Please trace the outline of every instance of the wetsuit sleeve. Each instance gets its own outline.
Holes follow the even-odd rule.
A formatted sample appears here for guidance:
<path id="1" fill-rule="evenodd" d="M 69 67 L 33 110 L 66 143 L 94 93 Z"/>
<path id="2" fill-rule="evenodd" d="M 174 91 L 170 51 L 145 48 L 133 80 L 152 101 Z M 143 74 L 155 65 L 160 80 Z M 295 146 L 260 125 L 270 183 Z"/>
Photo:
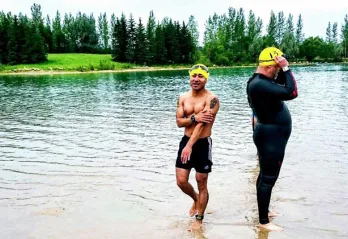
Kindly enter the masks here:
<path id="1" fill-rule="evenodd" d="M 281 70 L 280 70 L 277 77 L 274 81 L 275 83 L 283 85 L 285 84 L 285 72 Z"/>
<path id="2" fill-rule="evenodd" d="M 291 70 L 287 70 L 289 71 L 284 72 L 279 76 L 280 78 L 275 81 L 264 81 L 262 82 L 263 86 L 259 88 L 261 94 L 264 94 L 278 100 L 290 100 L 295 99 L 298 95 L 297 89 L 297 85 L 292 73 Z M 284 81 L 283 85 L 280 84 Z"/>

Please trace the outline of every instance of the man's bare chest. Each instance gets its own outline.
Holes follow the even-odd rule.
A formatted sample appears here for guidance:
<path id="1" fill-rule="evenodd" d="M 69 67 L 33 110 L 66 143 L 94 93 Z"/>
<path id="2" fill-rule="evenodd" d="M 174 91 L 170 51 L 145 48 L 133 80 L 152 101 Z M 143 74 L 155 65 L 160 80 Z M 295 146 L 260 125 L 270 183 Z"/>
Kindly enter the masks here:
<path id="1" fill-rule="evenodd" d="M 206 104 L 205 99 L 192 99 L 190 98 L 185 100 L 183 106 L 185 115 L 190 116 L 188 115 L 196 114 L 203 110 L 204 109 Z"/>

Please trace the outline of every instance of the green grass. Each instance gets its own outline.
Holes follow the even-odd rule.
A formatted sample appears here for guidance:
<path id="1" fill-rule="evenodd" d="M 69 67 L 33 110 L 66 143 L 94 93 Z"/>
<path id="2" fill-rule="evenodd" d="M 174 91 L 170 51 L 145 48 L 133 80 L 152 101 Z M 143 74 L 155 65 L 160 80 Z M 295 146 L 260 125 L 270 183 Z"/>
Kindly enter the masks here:
<path id="1" fill-rule="evenodd" d="M 48 54 L 48 61 L 36 64 L 32 64 L 8 65 L 0 65 L 0 73 L 24 72 L 38 72 L 43 71 L 52 72 L 50 71 L 59 72 L 72 72 L 74 71 L 87 72 L 105 70 L 125 70 L 129 69 L 144 70 L 149 69 L 148 67 L 138 66 L 134 64 L 114 62 L 111 59 L 111 54 L 88 54 L 66 53 L 63 54 Z M 187 69 L 191 67 L 191 65 L 181 64 L 169 64 L 167 65 L 156 65 L 149 67 L 155 70 L 164 69 Z M 342 62 L 347 62 L 348 58 L 344 58 Z M 239 64 L 234 64 L 235 68 L 239 66 Z M 250 64 L 240 64 L 244 66 L 248 66 Z M 255 66 L 255 63 L 250 65 Z M 216 67 L 215 64 L 211 66 Z"/>
<path id="2" fill-rule="evenodd" d="M 118 70 L 134 68 L 135 66 L 134 64 L 113 62 L 111 59 L 111 55 L 107 54 L 48 54 L 48 61 L 36 64 L 32 64 L 6 65 L 0 65 L 0 71 L 11 72 L 39 71 L 41 70 L 48 71 L 86 71 L 109 70 Z"/>

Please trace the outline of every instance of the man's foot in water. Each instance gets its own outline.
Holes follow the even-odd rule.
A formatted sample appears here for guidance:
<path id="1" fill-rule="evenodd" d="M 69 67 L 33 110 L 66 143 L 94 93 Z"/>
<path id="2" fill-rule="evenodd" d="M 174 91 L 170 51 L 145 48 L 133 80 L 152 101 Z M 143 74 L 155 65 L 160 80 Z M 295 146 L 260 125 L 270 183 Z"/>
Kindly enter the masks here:
<path id="1" fill-rule="evenodd" d="M 190 210 L 189 209 L 189 213 L 190 217 L 192 217 L 196 214 L 198 209 L 197 208 L 198 204 L 197 206 L 198 202 L 198 194 L 196 194 L 196 198 L 197 200 L 193 202 L 193 204 Z"/>
<path id="2" fill-rule="evenodd" d="M 276 225 L 271 222 L 270 223 L 264 224 L 259 224 L 260 229 L 266 230 L 269 231 L 281 231 L 285 230 L 283 228 Z"/>
<path id="3" fill-rule="evenodd" d="M 274 211 L 269 211 L 268 213 L 268 217 L 275 217 L 280 215 L 280 214 Z"/>
<path id="4" fill-rule="evenodd" d="M 188 231 L 195 231 L 199 230 L 203 228 L 203 225 L 201 220 L 196 220 L 196 221 L 192 223 L 192 224 L 188 229 Z"/>

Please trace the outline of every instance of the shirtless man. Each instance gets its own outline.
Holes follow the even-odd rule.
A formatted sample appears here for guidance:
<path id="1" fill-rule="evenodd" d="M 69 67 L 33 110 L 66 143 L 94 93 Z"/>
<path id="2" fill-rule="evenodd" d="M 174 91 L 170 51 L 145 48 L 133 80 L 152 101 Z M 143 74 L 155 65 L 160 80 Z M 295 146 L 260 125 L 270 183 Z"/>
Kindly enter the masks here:
<path id="1" fill-rule="evenodd" d="M 191 90 L 183 94 L 178 98 L 176 114 L 176 122 L 178 127 L 185 127 L 184 134 L 180 143 L 176 163 L 176 178 L 177 184 L 182 191 L 193 199 L 193 204 L 189 212 L 190 217 L 195 215 L 196 220 L 188 230 L 193 230 L 201 228 L 205 210 L 208 202 L 208 191 L 207 187 L 208 173 L 210 173 L 213 165 L 211 152 L 212 148 L 212 142 L 211 137 L 212 127 L 217 113 L 219 109 L 219 101 L 217 97 L 205 88 L 209 75 L 209 71 L 207 67 L 201 64 L 194 66 L 189 70 Z M 191 168 L 195 168 L 198 194 L 188 181 Z"/>

